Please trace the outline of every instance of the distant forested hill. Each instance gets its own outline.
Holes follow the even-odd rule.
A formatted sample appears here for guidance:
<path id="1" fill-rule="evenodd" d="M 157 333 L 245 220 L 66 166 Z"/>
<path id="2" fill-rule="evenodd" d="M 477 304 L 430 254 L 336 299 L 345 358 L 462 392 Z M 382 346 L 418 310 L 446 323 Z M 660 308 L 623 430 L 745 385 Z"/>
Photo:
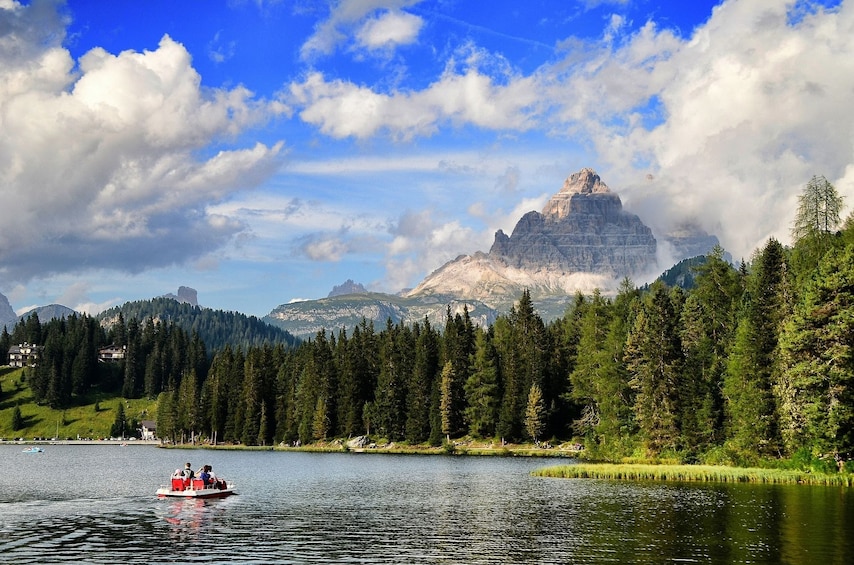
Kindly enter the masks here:
<path id="1" fill-rule="evenodd" d="M 171 298 L 160 297 L 150 300 L 128 302 L 121 306 L 106 310 L 96 317 L 109 327 L 121 314 L 125 321 L 135 318 L 141 321 L 150 318 L 167 323 L 172 323 L 189 333 L 196 331 L 210 353 L 223 349 L 226 344 L 243 347 L 282 343 L 291 346 L 295 345 L 299 340 L 285 330 L 271 325 L 253 316 L 249 316 L 236 312 L 210 309 L 179 302 Z"/>

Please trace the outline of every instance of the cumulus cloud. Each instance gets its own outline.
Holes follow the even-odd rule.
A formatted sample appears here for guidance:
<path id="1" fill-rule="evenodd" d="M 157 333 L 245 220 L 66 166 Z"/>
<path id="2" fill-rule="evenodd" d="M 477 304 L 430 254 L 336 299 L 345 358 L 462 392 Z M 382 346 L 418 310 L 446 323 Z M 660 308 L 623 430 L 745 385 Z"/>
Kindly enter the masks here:
<path id="1" fill-rule="evenodd" d="M 373 50 L 393 47 L 412 43 L 416 40 L 419 31 L 423 24 L 422 18 L 408 13 L 397 11 L 389 11 L 377 17 L 369 18 L 361 27 L 356 34 L 356 38 L 360 46 Z"/>
<path id="2" fill-rule="evenodd" d="M 154 51 L 111 53 L 95 47 L 76 63 L 61 45 L 67 22 L 58 16 L 54 4 L 37 2 L 26 6 L 15 3 L 0 5 L 0 174 L 0 195 L 7 204 L 0 209 L 0 273 L 9 283 L 56 273 L 102 268 L 139 272 L 150 267 L 185 263 L 221 246 L 246 227 L 242 222 L 207 212 L 207 205 L 260 182 L 279 167 L 284 153 L 281 142 L 270 146 L 259 143 L 249 148 L 212 150 L 252 126 L 288 111 L 281 103 L 258 101 L 246 88 L 204 89 L 186 48 L 165 35 Z"/>
<path id="3" fill-rule="evenodd" d="M 456 220 L 445 221 L 437 220 L 435 212 L 430 209 L 416 212 L 410 211 L 403 213 L 390 230 L 393 240 L 388 246 L 385 262 L 386 266 L 386 277 L 384 283 L 392 291 L 399 291 L 424 275 L 424 265 L 430 265 L 437 267 L 463 253 L 471 253 L 478 250 L 479 244 L 484 241 L 484 233 L 480 233 Z"/>
<path id="4" fill-rule="evenodd" d="M 381 45 L 386 47 L 394 43 L 410 43 L 421 24 L 418 17 L 398 11 L 404 8 L 417 4 L 422 0 L 339 0 L 332 4 L 329 17 L 318 23 L 312 35 L 301 47 L 301 56 L 305 59 L 332 54 L 340 44 L 347 42 L 357 31 L 360 44 L 374 48 Z M 378 12 L 382 15 L 370 17 Z M 376 41 L 380 42 L 372 45 Z"/>
<path id="5" fill-rule="evenodd" d="M 299 115 L 302 120 L 316 126 L 325 134 L 335 138 L 352 138 L 363 139 L 386 131 L 394 139 L 409 140 L 417 136 L 429 136 L 446 124 L 461 126 L 471 124 L 484 129 L 525 131 L 534 125 L 531 119 L 539 102 L 536 80 L 532 77 L 524 77 L 510 74 L 495 79 L 478 68 L 479 58 L 473 57 L 467 61 L 464 69 L 457 69 L 456 61 L 451 61 L 440 79 L 421 91 L 394 91 L 388 94 L 338 79 L 329 80 L 320 72 L 310 73 L 304 80 L 290 84 L 288 103 L 300 108 Z"/>

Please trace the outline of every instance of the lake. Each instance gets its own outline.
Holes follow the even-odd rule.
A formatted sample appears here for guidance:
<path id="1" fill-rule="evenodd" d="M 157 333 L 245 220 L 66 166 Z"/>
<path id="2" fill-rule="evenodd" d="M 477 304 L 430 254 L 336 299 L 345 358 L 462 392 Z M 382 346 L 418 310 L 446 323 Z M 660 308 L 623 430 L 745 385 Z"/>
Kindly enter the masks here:
<path id="1" fill-rule="evenodd" d="M 150 446 L 81 446 L 47 445 L 43 454 L 22 454 L 22 446 L 4 445 L 0 447 L 0 563 L 248 563 L 821 563 L 852 563 L 854 504 L 850 490 L 839 487 L 638 483 L 534 478 L 529 471 L 566 460 L 490 457 L 158 449 Z M 208 462 L 220 476 L 236 482 L 239 495 L 210 501 L 157 499 L 153 492 L 188 460 L 196 468 Z"/>

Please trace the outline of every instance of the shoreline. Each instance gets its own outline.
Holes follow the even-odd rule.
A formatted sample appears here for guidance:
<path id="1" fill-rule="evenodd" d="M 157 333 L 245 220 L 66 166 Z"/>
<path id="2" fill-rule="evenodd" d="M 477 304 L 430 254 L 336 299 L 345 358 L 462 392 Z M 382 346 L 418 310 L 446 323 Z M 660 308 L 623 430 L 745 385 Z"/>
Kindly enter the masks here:
<path id="1" fill-rule="evenodd" d="M 0 445 L 20 445 L 24 446 L 29 445 L 88 445 L 131 446 L 135 445 L 142 446 L 159 446 L 161 442 L 158 440 L 151 440 L 129 439 L 125 440 L 113 439 L 84 439 L 76 440 L 42 439 L 38 440 L 28 439 L 23 440 L 4 440 L 0 441 Z"/>
<path id="2" fill-rule="evenodd" d="M 497 445 L 486 443 L 461 441 L 456 444 L 436 447 L 423 444 L 413 445 L 390 442 L 386 444 L 373 444 L 361 446 L 348 446 L 345 440 L 334 440 L 327 443 L 315 443 L 298 446 L 285 445 L 265 446 L 250 446 L 238 444 L 182 444 L 164 443 L 157 446 L 166 449 L 203 449 L 324 453 L 386 454 L 407 455 L 489 456 L 500 457 L 532 457 L 577 459 L 582 452 L 573 446 L 539 447 L 533 444 L 513 444 Z"/>
<path id="3" fill-rule="evenodd" d="M 784 484 L 854 487 L 854 475 L 847 473 L 822 473 L 790 469 L 701 465 L 667 464 L 580 463 L 573 465 L 561 465 L 543 468 L 533 472 L 533 476 L 560 479 L 587 479 L 638 482 L 648 481 L 655 482 L 721 483 Z"/>

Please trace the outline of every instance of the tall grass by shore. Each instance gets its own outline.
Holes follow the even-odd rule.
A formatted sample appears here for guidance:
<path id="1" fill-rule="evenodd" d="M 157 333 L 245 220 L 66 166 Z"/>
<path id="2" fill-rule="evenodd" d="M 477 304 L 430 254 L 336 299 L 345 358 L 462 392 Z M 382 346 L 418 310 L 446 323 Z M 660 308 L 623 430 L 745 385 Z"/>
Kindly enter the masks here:
<path id="1" fill-rule="evenodd" d="M 854 486 L 854 475 L 847 473 L 817 473 L 795 470 L 755 468 L 744 468 L 702 465 L 652 465 L 630 464 L 577 464 L 548 467 L 534 471 L 533 475 L 541 477 L 562 478 L 585 478 L 615 480 L 642 481 L 711 482 L 737 483 L 788 484 L 803 484 L 837 486 Z"/>

